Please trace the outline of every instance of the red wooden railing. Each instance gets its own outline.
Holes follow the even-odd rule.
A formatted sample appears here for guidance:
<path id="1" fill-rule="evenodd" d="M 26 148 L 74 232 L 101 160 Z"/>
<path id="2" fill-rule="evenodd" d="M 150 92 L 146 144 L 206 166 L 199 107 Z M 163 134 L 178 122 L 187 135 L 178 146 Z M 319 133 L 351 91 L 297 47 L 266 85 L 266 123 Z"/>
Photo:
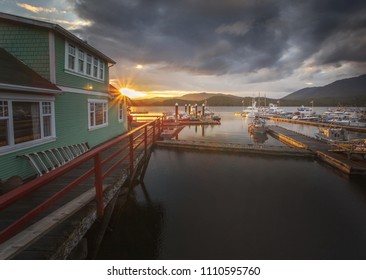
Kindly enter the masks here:
<path id="1" fill-rule="evenodd" d="M 111 140 L 95 148 L 75 159 L 69 163 L 56 169 L 21 186 L 1 196 L 0 197 L 0 211 L 14 204 L 21 199 L 43 186 L 55 180 L 66 173 L 71 171 L 90 160 L 94 162 L 93 167 L 79 176 L 77 179 L 65 186 L 60 190 L 25 214 L 0 232 L 0 244 L 7 240 L 27 225 L 35 218 L 46 211 L 52 205 L 58 200 L 81 184 L 81 183 L 94 174 L 95 177 L 94 184 L 96 192 L 97 210 L 98 217 L 102 217 L 104 212 L 103 191 L 103 180 L 123 162 L 126 161 L 129 163 L 129 175 L 133 176 L 135 167 L 134 164 L 136 151 L 142 144 L 144 146 L 145 157 L 149 147 L 156 141 L 156 135 L 160 135 L 161 129 L 161 121 L 159 117 L 156 120 L 147 123 L 129 132 Z M 101 153 L 126 142 L 128 142 L 102 160 Z M 103 173 L 103 169 L 109 163 L 113 164 Z M 115 163 L 111 161 L 115 159 Z M 126 154 L 122 155 L 124 151 Z"/>

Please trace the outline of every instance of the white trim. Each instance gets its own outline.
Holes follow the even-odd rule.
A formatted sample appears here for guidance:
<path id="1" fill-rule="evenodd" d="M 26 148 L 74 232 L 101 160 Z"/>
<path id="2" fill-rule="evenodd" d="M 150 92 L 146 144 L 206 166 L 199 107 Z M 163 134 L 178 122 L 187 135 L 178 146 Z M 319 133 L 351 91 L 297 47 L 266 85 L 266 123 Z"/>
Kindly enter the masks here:
<path id="1" fill-rule="evenodd" d="M 28 94 L 8 93 L 1 93 L 0 98 L 1 99 L 19 101 L 55 101 L 55 97 L 50 95 L 46 95 Z"/>
<path id="2" fill-rule="evenodd" d="M 109 120 L 108 116 L 109 108 L 108 99 L 88 99 L 88 130 L 91 131 L 101 128 L 106 127 L 109 125 Z M 90 115 L 91 113 L 90 108 L 90 104 L 93 103 L 94 103 L 94 108 L 95 110 L 95 103 L 105 104 L 106 106 L 106 116 L 105 123 L 98 125 L 94 124 L 92 127 L 90 121 Z M 94 110 L 94 121 L 95 123 L 95 112 Z M 104 115 L 104 111 L 103 109 L 103 113 Z"/>
<path id="3" fill-rule="evenodd" d="M 118 106 L 118 121 L 119 123 L 123 123 L 125 118 L 124 113 L 125 115 L 125 110 L 126 108 L 123 101 L 119 101 Z M 121 112 L 120 107 L 122 104 L 122 115 Z"/>
<path id="4" fill-rule="evenodd" d="M 54 136 L 49 136 L 51 137 L 44 138 L 26 142 L 11 146 L 6 146 L 0 147 L 0 156 L 8 154 L 14 152 L 30 148 L 45 144 L 50 143 L 56 141 L 57 138 Z"/>
<path id="5" fill-rule="evenodd" d="M 70 43 L 68 40 L 65 40 L 65 64 L 64 71 L 69 74 L 74 75 L 102 83 L 106 83 L 105 66 L 105 60 L 87 51 L 83 48 L 78 47 L 74 43 Z M 86 60 L 88 54 L 93 58 L 92 61 L 92 68 L 91 75 L 86 74 Z M 75 48 L 75 54 L 71 54 L 74 58 L 74 69 L 71 69 L 68 64 L 70 55 L 69 50 L 70 45 Z M 79 51 L 81 51 L 84 53 L 83 66 L 83 72 L 79 72 Z M 94 63 L 97 62 L 96 66 L 97 70 L 96 76 L 94 76 Z M 103 77 L 101 80 L 100 75 L 101 69 L 103 69 Z M 101 68 L 101 64 L 103 64 L 102 66 Z"/>
<path id="6" fill-rule="evenodd" d="M 53 94 L 59 94 L 63 93 L 59 90 L 53 89 L 40 88 L 24 86 L 16 85 L 12 84 L 8 84 L 0 83 L 0 89 L 5 90 L 14 90 L 30 92 L 44 93 Z"/>
<path id="7" fill-rule="evenodd" d="M 54 96 L 52 99 L 48 98 L 46 99 L 41 96 L 24 95 L 20 96 L 16 94 L 6 94 L 7 97 L 1 96 L 1 100 L 8 101 L 8 127 L 7 131 L 8 135 L 8 145 L 0 147 L 0 155 L 2 155 L 29 148 L 41 145 L 47 143 L 52 142 L 56 140 L 55 115 Z M 27 102 L 38 103 L 39 109 L 40 124 L 41 138 L 16 144 L 15 143 L 14 134 L 13 111 L 13 102 Z M 43 115 L 43 102 L 51 102 L 51 135 L 46 137 L 42 137 L 44 134 L 43 128 L 44 122 Z"/>
<path id="8" fill-rule="evenodd" d="M 49 31 L 49 60 L 50 66 L 49 64 L 50 76 L 50 82 L 56 84 L 56 68 L 55 49 L 55 36 L 53 32 L 51 31 Z"/>
<path id="9" fill-rule="evenodd" d="M 58 86 L 62 91 L 66 93 L 66 92 L 82 94 L 92 95 L 104 97 L 109 97 L 109 94 L 107 93 L 100 92 L 96 91 L 92 91 L 80 89 L 68 87 L 60 86 Z"/>
<path id="10" fill-rule="evenodd" d="M 104 84 L 105 82 L 101 80 L 99 80 L 93 77 L 94 76 L 84 75 L 79 72 L 75 72 L 69 69 L 67 69 L 65 68 L 64 72 L 68 74 L 80 77 L 87 79 Z M 86 67 L 85 65 L 84 67 Z"/>

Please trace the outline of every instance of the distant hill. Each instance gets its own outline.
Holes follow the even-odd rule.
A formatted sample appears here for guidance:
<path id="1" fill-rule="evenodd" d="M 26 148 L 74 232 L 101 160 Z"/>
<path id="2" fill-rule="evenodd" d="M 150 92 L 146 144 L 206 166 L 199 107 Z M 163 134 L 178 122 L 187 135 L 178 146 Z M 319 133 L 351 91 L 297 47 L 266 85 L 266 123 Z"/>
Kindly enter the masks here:
<path id="1" fill-rule="evenodd" d="M 313 100 L 315 106 L 330 106 L 345 105 L 354 106 L 352 105 L 361 106 L 366 106 L 366 75 L 362 75 L 357 77 L 339 80 L 325 86 L 319 87 L 311 87 L 302 89 L 294 92 L 281 99 L 281 104 L 301 105 L 302 104 L 307 105 Z"/>
<path id="2" fill-rule="evenodd" d="M 261 98 L 260 100 L 256 96 L 257 106 L 266 104 L 279 102 L 281 106 L 290 106 L 309 105 L 311 101 L 314 101 L 314 106 L 339 106 L 337 105 L 359 106 L 366 107 L 366 75 L 362 75 L 362 76 L 346 79 L 336 81 L 328 85 L 320 87 L 311 87 L 302 89 L 294 92 L 280 99 Z M 242 97 L 220 93 L 209 93 L 204 92 L 200 93 L 193 93 L 184 95 L 179 97 L 169 98 L 159 97 L 148 99 L 130 99 L 130 105 L 135 106 L 173 106 L 177 103 L 181 106 L 188 104 L 196 104 L 201 105 L 206 101 L 209 106 L 243 106 L 241 105 L 247 106 L 251 105 L 252 97 Z"/>

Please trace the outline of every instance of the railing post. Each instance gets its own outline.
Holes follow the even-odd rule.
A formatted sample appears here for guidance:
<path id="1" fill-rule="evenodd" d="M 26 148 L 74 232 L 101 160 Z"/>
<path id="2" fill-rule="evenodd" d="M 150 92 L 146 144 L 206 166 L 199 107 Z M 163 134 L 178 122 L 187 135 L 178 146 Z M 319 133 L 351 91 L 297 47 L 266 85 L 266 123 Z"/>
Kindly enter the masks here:
<path id="1" fill-rule="evenodd" d="M 159 137 L 161 133 L 161 123 L 162 125 L 161 120 L 159 117 L 157 120 L 158 129 L 158 133 Z"/>
<path id="2" fill-rule="evenodd" d="M 133 135 L 132 133 L 129 137 L 129 145 L 130 163 L 129 161 L 130 169 L 130 176 L 133 176 L 134 168 L 134 150 L 133 139 Z"/>
<path id="3" fill-rule="evenodd" d="M 155 143 L 155 138 L 156 140 L 155 133 L 155 127 L 156 123 L 154 120 L 153 125 L 153 135 L 152 142 Z"/>
<path id="4" fill-rule="evenodd" d="M 99 155 L 99 153 L 95 155 L 94 160 L 95 183 L 96 196 L 97 206 L 97 215 L 99 219 L 103 216 L 104 212 L 103 190 L 102 168 L 100 153 Z"/>
<path id="5" fill-rule="evenodd" d="M 144 131 L 144 145 L 145 155 L 144 155 L 146 160 L 147 156 L 147 126 L 145 126 Z"/>

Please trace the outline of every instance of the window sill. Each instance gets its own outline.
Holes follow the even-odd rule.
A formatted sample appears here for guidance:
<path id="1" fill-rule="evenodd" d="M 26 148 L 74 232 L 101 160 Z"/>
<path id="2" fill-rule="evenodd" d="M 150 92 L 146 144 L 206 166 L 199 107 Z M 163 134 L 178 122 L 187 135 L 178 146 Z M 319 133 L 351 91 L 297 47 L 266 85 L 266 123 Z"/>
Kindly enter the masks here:
<path id="1" fill-rule="evenodd" d="M 108 127 L 108 122 L 107 124 L 103 124 L 98 126 L 90 127 L 88 129 L 89 131 L 93 131 L 101 128 Z"/>
<path id="2" fill-rule="evenodd" d="M 12 146 L 8 146 L 0 147 L 0 156 L 23 150 L 26 149 L 38 146 L 56 141 L 57 138 L 53 136 L 42 139 L 39 139 L 23 143 L 17 144 Z"/>

